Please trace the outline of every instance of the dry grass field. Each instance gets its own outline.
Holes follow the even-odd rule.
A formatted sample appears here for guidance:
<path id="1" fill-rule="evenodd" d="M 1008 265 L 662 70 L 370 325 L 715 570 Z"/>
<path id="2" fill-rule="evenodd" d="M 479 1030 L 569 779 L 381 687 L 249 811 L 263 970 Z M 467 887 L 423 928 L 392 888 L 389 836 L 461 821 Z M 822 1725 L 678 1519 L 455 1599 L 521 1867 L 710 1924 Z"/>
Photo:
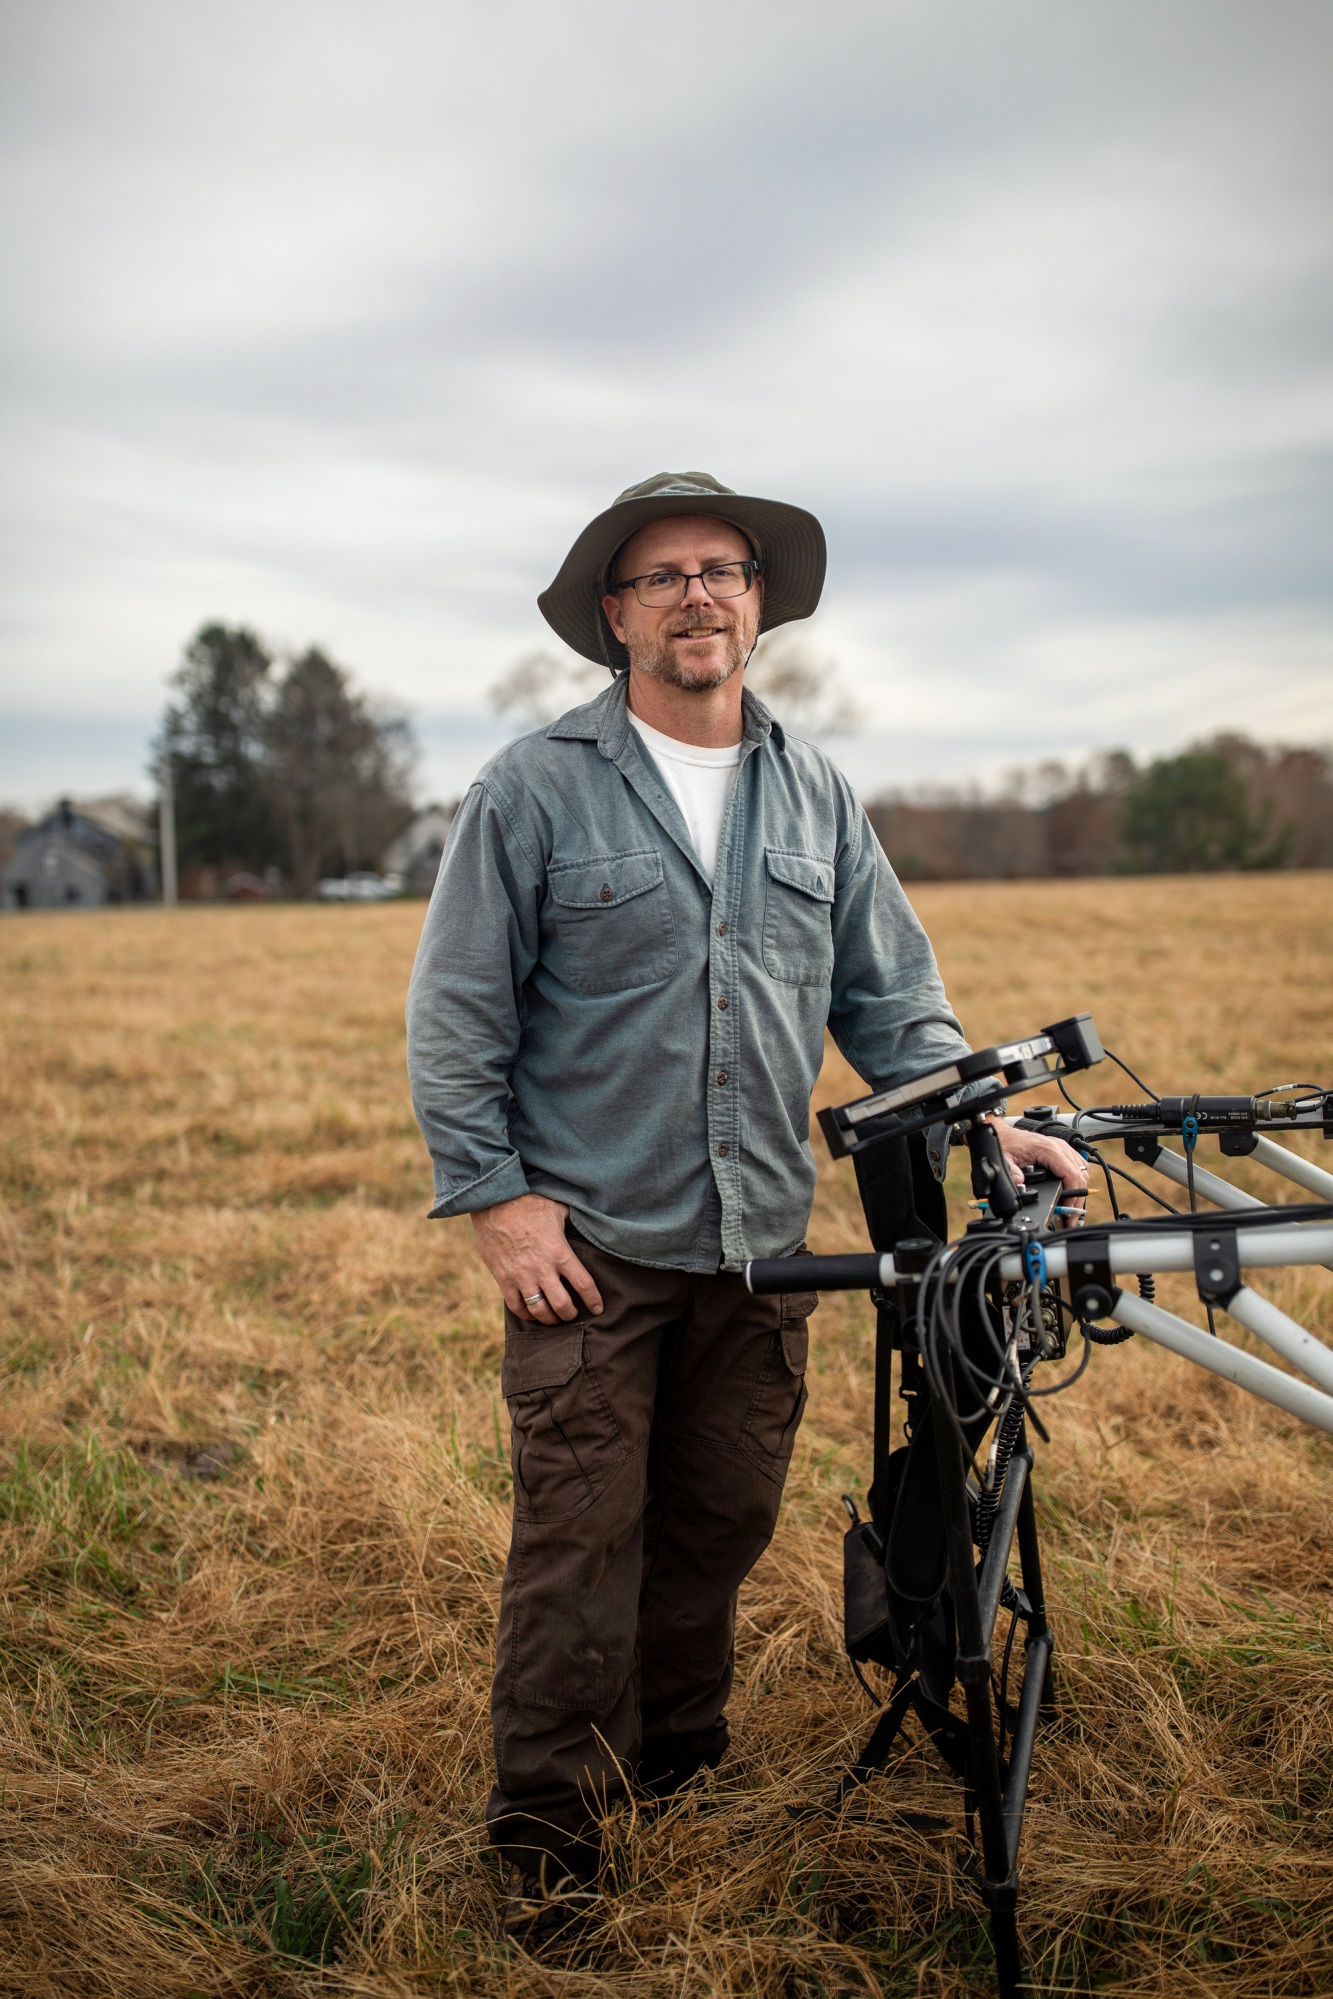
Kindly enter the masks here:
<path id="1" fill-rule="evenodd" d="M 840 1654 L 840 1495 L 868 1473 L 870 1318 L 860 1300 L 826 1298 L 813 1325 L 812 1395 L 776 1543 L 742 1596 L 733 1756 L 714 1783 L 655 1820 L 617 1819 L 595 1952 L 574 1969 L 542 1968 L 495 1945 L 496 1879 L 481 1847 L 489 1650 L 509 1509 L 497 1309 L 465 1223 L 426 1224 L 427 1170 L 403 1084 L 402 1003 L 421 908 L 246 908 L 13 917 L 0 924 L 4 1198 L 0 1516 L 4 1569 L 0 1991 L 7 1995 L 252 1995 L 392 1999 L 422 1994 L 984 1994 L 988 1961 L 956 1834 L 923 1836 L 894 1817 L 905 1801 L 959 1821 L 953 1791 L 917 1746 L 844 1817 L 815 1811 L 872 1717 Z M 1057 1634 L 1060 1717 L 1039 1742 L 1023 1863 L 1033 1989 L 1051 1993 L 1310 1995 L 1333 1993 L 1333 1670 L 1328 1645 L 1333 1516 L 1330 1441 L 1139 1341 L 1095 1352 L 1087 1375 L 1049 1411 L 1037 1480 Z M 978 1044 L 1088 1006 L 1107 1040 L 1159 1089 L 1249 1089 L 1332 1070 L 1333 877 L 1287 876 L 924 887 L 916 896 L 968 1031 Z M 859 1245 L 852 1173 L 825 1163 L 811 1238 L 816 1250 Z M 1279 1273 L 1267 1289 L 1333 1337 L 1333 1278 Z M 833 1098 L 855 1086 L 834 1057 L 820 1087 Z M 1297 1192 L 1255 1172 L 1273 1199 Z M 1163 1298 L 1198 1314 L 1181 1285 Z"/>

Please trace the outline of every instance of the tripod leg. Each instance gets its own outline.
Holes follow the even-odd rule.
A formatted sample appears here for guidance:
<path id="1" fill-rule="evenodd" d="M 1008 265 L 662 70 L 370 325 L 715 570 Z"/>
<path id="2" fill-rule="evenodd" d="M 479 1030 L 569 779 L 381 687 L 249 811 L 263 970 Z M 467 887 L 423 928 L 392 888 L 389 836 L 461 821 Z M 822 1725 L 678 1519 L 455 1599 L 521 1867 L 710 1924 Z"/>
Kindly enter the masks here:
<path id="1" fill-rule="evenodd" d="M 957 1623 L 958 1644 L 957 1675 L 965 1694 L 971 1758 L 971 1774 L 981 1838 L 981 1893 L 990 1911 L 1003 1999 L 1016 1992 L 1020 1966 L 1015 1915 L 1017 1879 L 1011 1857 L 992 1704 L 990 1652 L 983 1630 L 961 1443 L 951 1424 L 941 1419 L 936 1429 L 936 1452 L 940 1498 L 946 1533 L 950 1586 Z"/>
<path id="2" fill-rule="evenodd" d="M 883 1769 L 893 1743 L 900 1731 L 916 1688 L 915 1674 L 910 1674 L 895 1686 L 891 1699 L 879 1718 L 871 1735 L 851 1771 L 842 1779 L 838 1794 L 839 1801 L 872 1776 Z"/>
<path id="3" fill-rule="evenodd" d="M 1016 1999 L 1022 1979 L 1022 1966 L 1014 1906 L 992 1907 L 990 1925 L 1000 1999 Z"/>

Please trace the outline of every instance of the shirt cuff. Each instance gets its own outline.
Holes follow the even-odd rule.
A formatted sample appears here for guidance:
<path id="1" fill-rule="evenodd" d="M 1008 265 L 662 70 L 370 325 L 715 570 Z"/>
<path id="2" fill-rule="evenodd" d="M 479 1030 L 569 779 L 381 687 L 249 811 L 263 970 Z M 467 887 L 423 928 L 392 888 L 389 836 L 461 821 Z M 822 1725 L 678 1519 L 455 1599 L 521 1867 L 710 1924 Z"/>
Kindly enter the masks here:
<path id="1" fill-rule="evenodd" d="M 516 1153 L 512 1153 L 485 1175 L 448 1195 L 437 1194 L 435 1202 L 428 1212 L 428 1219 L 448 1218 L 481 1210 L 521 1196 L 530 1191 L 520 1159 Z"/>

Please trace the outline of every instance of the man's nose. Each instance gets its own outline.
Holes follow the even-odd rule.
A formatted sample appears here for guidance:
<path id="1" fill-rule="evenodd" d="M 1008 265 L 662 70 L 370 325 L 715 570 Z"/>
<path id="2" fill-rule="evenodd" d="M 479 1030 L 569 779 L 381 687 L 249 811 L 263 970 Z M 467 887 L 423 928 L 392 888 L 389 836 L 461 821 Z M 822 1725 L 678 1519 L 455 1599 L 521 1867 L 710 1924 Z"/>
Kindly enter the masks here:
<path id="1" fill-rule="evenodd" d="M 686 605 L 694 604 L 710 605 L 713 601 L 706 590 L 701 576 L 692 576 L 688 579 L 683 601 Z"/>

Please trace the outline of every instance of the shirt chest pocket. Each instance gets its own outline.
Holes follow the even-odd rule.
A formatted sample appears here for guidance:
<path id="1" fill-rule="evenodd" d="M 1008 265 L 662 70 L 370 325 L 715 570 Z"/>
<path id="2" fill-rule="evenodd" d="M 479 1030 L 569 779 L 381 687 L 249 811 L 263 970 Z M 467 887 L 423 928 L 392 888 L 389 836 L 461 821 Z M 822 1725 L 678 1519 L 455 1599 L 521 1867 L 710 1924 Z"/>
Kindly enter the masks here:
<path id="1" fill-rule="evenodd" d="M 831 984 L 833 965 L 832 914 L 835 880 L 833 863 L 816 857 L 767 848 L 763 940 L 763 958 L 766 969 L 774 979 L 793 985 L 826 987 Z"/>
<path id="2" fill-rule="evenodd" d="M 677 946 L 662 858 L 659 850 L 642 850 L 552 863 L 547 870 L 548 899 L 542 917 L 542 959 L 548 970 L 564 984 L 585 995 L 606 995 L 661 984 L 676 967 Z"/>

